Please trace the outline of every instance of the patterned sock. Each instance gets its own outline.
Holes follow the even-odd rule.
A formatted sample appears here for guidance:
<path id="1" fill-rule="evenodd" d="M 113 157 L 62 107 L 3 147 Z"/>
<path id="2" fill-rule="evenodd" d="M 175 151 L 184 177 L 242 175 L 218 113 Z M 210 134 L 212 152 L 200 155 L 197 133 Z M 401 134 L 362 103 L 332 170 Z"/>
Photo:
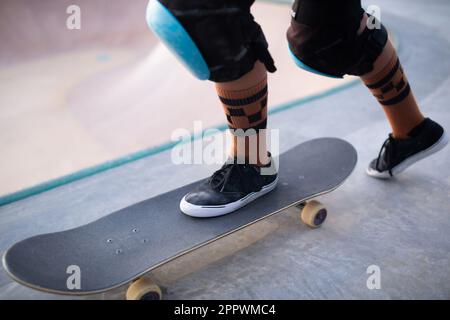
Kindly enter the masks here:
<path id="1" fill-rule="evenodd" d="M 268 95 L 267 80 L 267 75 L 263 80 L 251 87 L 243 90 L 233 91 L 224 89 L 219 86 L 216 86 L 218 94 L 223 106 L 227 119 L 228 125 L 233 136 L 233 146 L 234 156 L 243 157 L 247 159 L 256 159 L 256 164 L 261 164 L 265 163 L 266 155 L 259 155 L 259 149 L 265 149 L 265 138 L 267 123 L 267 99 Z M 252 138 L 256 138 L 257 150 L 253 150 Z M 250 161 L 252 164 L 254 161 Z"/>
<path id="2" fill-rule="evenodd" d="M 407 138 L 410 131 L 424 119 L 420 111 L 410 87 L 409 83 L 398 58 L 395 53 L 389 63 L 370 79 L 364 78 L 364 82 L 382 106 L 387 116 L 392 128 L 394 137 L 399 138 Z"/>

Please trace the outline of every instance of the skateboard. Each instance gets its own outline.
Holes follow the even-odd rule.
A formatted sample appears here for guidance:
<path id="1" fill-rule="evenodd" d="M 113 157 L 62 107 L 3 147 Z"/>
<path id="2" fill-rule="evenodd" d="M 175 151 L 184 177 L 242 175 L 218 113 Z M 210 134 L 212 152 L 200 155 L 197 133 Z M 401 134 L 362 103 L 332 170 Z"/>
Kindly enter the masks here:
<path id="1" fill-rule="evenodd" d="M 8 275 L 18 282 L 29 287 L 46 292 L 69 295 L 85 295 L 105 292 L 130 283 L 126 295 L 126 299 L 161 299 L 162 295 L 159 287 L 144 275 L 165 263 L 293 206 L 301 209 L 300 217 L 305 224 L 313 228 L 319 227 L 325 220 L 328 210 L 319 202 L 311 199 L 334 190 L 341 185 L 352 172 L 357 162 L 357 154 L 352 145 L 343 140 L 335 138 L 319 138 L 302 143 L 281 154 L 279 158 L 279 182 L 274 190 L 233 213 L 213 218 L 194 218 L 180 213 L 179 202 L 185 194 L 194 188 L 201 180 L 119 210 L 86 225 L 69 230 L 35 236 L 21 241 L 11 246 L 3 255 L 3 265 Z"/>

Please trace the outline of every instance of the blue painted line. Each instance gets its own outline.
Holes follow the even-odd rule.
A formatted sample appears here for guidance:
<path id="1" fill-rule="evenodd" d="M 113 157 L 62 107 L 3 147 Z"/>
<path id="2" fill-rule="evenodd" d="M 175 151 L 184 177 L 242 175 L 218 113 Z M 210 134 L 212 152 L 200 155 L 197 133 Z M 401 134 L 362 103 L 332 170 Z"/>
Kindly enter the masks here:
<path id="1" fill-rule="evenodd" d="M 164 152 L 181 143 L 186 143 L 190 141 L 194 141 L 204 136 L 206 131 L 213 129 L 224 131 L 228 128 L 227 124 L 221 124 L 203 130 L 201 133 L 192 136 L 191 139 L 185 139 L 181 141 L 171 141 L 109 161 L 54 179 L 45 182 L 4 196 L 0 197 L 0 206 L 1 206 L 33 196 L 61 186 L 120 166 L 137 160 Z M 269 110 L 269 114 L 275 114 L 308 103 L 312 101 L 321 99 L 347 89 L 355 85 L 360 82 L 358 78 L 337 87 L 315 94 L 301 98 L 273 107 Z"/>

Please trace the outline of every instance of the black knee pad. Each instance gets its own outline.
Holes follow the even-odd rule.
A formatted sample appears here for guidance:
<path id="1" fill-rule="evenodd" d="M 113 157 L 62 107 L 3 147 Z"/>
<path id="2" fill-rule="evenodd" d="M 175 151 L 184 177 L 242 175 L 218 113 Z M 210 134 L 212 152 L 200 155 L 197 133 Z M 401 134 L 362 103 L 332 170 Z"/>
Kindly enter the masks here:
<path id="1" fill-rule="evenodd" d="M 387 42 L 388 37 L 386 29 L 380 24 L 381 28 L 368 29 L 367 25 L 361 34 L 357 35 L 364 12 L 361 7 L 360 0 L 351 0 L 330 2 L 319 0 L 296 0 L 293 5 L 291 25 L 288 30 L 287 35 L 290 50 L 298 66 L 313 72 L 333 77 L 342 77 L 346 74 L 359 76 L 370 72 L 373 68 L 373 63 L 381 53 Z"/>
<path id="2" fill-rule="evenodd" d="M 268 50 L 268 45 L 260 26 L 255 21 L 249 9 L 255 0 L 150 0 L 147 10 L 147 21 L 150 27 L 155 33 L 184 64 L 194 75 L 201 79 L 207 79 L 217 82 L 222 82 L 235 80 L 252 70 L 257 59 L 263 63 L 269 72 L 275 72 L 274 62 Z"/>

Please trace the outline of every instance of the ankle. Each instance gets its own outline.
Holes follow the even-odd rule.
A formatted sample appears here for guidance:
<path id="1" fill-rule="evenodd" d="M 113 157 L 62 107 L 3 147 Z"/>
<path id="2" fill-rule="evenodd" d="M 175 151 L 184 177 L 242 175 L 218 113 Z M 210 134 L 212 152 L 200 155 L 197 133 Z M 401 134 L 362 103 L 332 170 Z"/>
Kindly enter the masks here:
<path id="1" fill-rule="evenodd" d="M 271 162 L 271 157 L 270 152 L 266 151 L 262 154 L 263 153 L 258 153 L 258 155 L 254 154 L 241 154 L 237 153 L 233 150 L 232 149 L 230 153 L 229 151 L 229 158 L 233 159 L 237 159 L 238 163 L 243 163 L 253 165 L 260 167 L 268 166 Z"/>
<path id="2" fill-rule="evenodd" d="M 417 117 L 414 121 L 410 121 L 409 125 L 404 125 L 400 128 L 393 127 L 392 137 L 393 136 L 395 140 L 396 139 L 407 139 L 411 138 L 410 133 L 417 127 L 425 120 L 425 116 L 420 116 L 422 117 Z"/>
<path id="3" fill-rule="evenodd" d="M 393 131 L 392 136 L 395 140 L 401 140 L 408 139 L 410 138 L 408 134 L 406 133 L 402 133 L 394 132 Z"/>

